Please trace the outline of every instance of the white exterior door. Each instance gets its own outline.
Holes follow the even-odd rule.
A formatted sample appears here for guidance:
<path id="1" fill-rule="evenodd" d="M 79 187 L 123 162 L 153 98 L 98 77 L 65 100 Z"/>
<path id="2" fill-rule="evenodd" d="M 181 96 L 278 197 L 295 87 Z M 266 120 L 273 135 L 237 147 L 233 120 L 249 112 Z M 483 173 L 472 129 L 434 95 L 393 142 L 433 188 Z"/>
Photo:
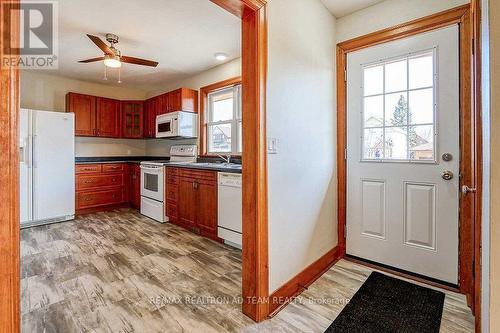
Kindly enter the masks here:
<path id="1" fill-rule="evenodd" d="M 347 119 L 348 139 L 347 148 L 347 254 L 450 283 L 458 284 L 459 207 L 459 31 L 456 25 L 354 52 L 348 55 L 347 92 Z"/>

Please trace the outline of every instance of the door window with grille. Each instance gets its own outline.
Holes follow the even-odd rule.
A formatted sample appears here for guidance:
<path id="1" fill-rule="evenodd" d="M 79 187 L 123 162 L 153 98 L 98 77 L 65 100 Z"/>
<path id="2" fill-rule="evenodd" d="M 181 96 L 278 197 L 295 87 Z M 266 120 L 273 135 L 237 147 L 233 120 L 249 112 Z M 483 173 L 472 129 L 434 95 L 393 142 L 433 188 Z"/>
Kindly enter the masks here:
<path id="1" fill-rule="evenodd" d="M 362 70 L 363 74 L 362 161 L 406 161 L 435 162 L 436 150 L 436 103 L 435 99 L 437 74 L 435 65 L 436 51 L 432 50 L 409 55 L 364 66 Z"/>

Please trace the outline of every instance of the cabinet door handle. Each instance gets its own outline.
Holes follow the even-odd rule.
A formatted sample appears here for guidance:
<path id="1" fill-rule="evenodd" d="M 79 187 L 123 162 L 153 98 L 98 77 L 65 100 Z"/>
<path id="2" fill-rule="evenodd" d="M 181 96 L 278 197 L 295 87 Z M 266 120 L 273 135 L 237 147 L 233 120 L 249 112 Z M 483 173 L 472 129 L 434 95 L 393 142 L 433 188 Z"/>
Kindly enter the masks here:
<path id="1" fill-rule="evenodd" d="M 92 200 L 91 199 L 90 197 L 89 197 L 87 197 L 83 200 L 87 202 Z"/>
<path id="2" fill-rule="evenodd" d="M 94 182 L 90 180 L 89 180 L 84 181 L 85 184 L 90 184 Z"/>

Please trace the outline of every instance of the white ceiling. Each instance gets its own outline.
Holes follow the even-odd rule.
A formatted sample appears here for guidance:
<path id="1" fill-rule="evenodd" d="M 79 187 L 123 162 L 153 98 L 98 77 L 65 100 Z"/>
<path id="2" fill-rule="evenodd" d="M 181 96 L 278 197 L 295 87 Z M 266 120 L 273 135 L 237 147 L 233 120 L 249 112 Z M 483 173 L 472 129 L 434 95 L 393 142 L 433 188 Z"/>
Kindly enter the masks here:
<path id="1" fill-rule="evenodd" d="M 323 3 L 330 11 L 335 17 L 339 18 L 355 12 L 381 2 L 385 0 L 321 0 Z"/>
<path id="2" fill-rule="evenodd" d="M 104 39 L 105 33 L 113 33 L 118 35 L 120 39 L 116 47 L 125 55 L 159 61 L 158 67 L 154 68 L 129 64 L 124 64 L 121 73 L 123 86 L 134 87 L 147 90 L 160 89 L 166 85 L 221 64 L 213 58 L 215 53 L 220 52 L 228 54 L 228 61 L 239 57 L 241 52 L 240 31 L 240 20 L 209 1 L 205 0 L 105 0 L 65 0 L 59 2 L 59 69 L 48 73 L 89 81 L 117 85 L 117 72 L 108 72 L 108 81 L 102 81 L 104 66 L 102 62 L 82 64 L 76 61 L 101 56 L 102 52 L 87 38 L 86 33 L 96 35 Z"/>

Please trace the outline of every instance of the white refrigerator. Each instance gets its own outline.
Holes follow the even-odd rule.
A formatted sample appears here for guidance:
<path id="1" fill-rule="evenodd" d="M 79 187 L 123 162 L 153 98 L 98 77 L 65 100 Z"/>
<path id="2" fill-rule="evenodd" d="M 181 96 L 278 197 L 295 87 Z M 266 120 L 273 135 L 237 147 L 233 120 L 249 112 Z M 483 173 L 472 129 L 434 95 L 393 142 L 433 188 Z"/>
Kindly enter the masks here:
<path id="1" fill-rule="evenodd" d="M 20 202 L 21 228 L 37 225 L 63 221 L 73 219 L 75 214 L 75 176 L 74 129 L 74 114 L 66 113 L 21 109 L 19 122 L 20 128 L 19 136 L 20 144 Z"/>

